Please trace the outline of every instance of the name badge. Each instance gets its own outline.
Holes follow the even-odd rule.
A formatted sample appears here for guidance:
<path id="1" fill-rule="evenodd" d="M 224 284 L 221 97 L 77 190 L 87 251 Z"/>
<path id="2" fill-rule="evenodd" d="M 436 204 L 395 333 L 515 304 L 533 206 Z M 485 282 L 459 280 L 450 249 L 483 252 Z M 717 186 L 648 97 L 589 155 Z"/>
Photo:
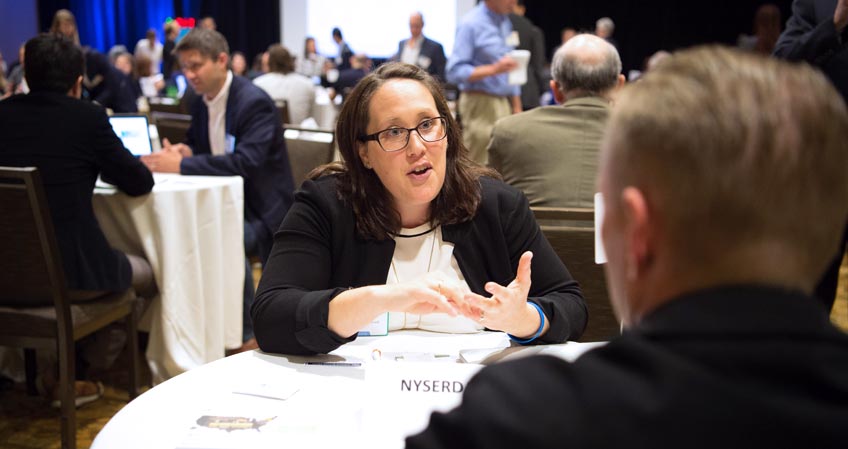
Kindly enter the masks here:
<path id="1" fill-rule="evenodd" d="M 388 334 L 389 318 L 389 312 L 379 315 L 370 323 L 358 332 L 358 336 L 384 336 Z"/>
<path id="2" fill-rule="evenodd" d="M 516 47 L 520 44 L 520 40 L 519 35 L 517 31 L 512 31 L 505 41 L 507 45 L 514 47 Z"/>
<path id="3" fill-rule="evenodd" d="M 419 56 L 417 65 L 425 70 L 428 69 L 431 64 L 431 60 L 429 57 L 425 56 Z"/>
<path id="4" fill-rule="evenodd" d="M 232 135 L 228 133 L 225 136 L 225 151 L 227 154 L 231 154 L 235 151 L 236 140 L 235 136 Z"/>

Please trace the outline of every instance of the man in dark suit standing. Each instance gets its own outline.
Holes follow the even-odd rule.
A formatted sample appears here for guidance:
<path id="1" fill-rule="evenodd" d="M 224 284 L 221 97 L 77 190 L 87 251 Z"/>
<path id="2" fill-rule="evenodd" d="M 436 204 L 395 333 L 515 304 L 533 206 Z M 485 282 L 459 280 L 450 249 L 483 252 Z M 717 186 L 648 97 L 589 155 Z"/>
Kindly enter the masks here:
<path id="1" fill-rule="evenodd" d="M 810 295 L 840 236 L 848 211 L 839 206 L 848 203 L 848 151 L 848 110 L 826 78 L 810 68 L 721 47 L 704 47 L 676 53 L 616 97 L 602 149 L 598 184 L 606 207 L 600 230 L 608 260 L 606 270 L 611 302 L 626 331 L 603 347 L 589 351 L 572 363 L 549 356 L 533 356 L 484 368 L 465 387 L 461 406 L 447 414 L 433 413 L 428 430 L 407 440 L 407 448 L 680 448 L 844 448 L 848 439 L 848 335 L 837 329 Z"/>
<path id="2" fill-rule="evenodd" d="M 509 16 L 514 31 L 518 33 L 519 42 L 516 48 L 529 51 L 531 56 L 526 69 L 527 73 L 527 81 L 521 88 L 521 101 L 523 110 L 528 110 L 539 106 L 542 92 L 546 89 L 549 78 L 545 70 L 545 56 L 544 35 L 540 28 L 534 25 L 532 21 L 525 17 L 526 7 L 523 0 L 518 0 L 513 7 L 513 12 Z"/>
<path id="3" fill-rule="evenodd" d="M 177 57 L 188 82 L 200 97 L 191 106 L 192 123 L 187 133 L 187 143 L 170 144 L 167 140 L 163 142 L 163 151 L 144 157 L 143 161 L 152 171 L 181 173 L 187 175 L 240 176 L 244 179 L 244 241 L 246 256 L 258 256 L 264 262 L 268 255 L 272 244 L 272 237 L 293 200 L 293 180 L 283 136 L 282 123 L 273 101 L 265 92 L 245 78 L 236 76 L 228 69 L 229 49 L 225 38 L 218 31 L 196 28 L 187 34 L 176 46 Z M 248 346 L 255 344 L 249 310 L 253 300 L 252 270 L 246 260 L 244 304 L 244 340 Z"/>
<path id="4" fill-rule="evenodd" d="M 336 67 L 339 71 L 351 69 L 350 58 L 354 56 L 354 53 L 348 44 L 344 40 L 340 28 L 337 27 L 332 30 L 332 37 L 338 48 L 338 55 L 334 60 Z"/>
<path id="5" fill-rule="evenodd" d="M 795 0 L 792 5 L 793 14 L 788 21 L 786 30 L 781 34 L 774 51 L 775 56 L 787 59 L 804 61 L 817 66 L 826 74 L 845 100 L 848 101 L 848 33 L 845 28 L 848 23 L 848 0 Z M 816 295 L 824 304 L 828 311 L 832 309 L 837 290 L 839 269 L 848 243 L 848 222 L 842 240 L 836 249 L 833 259 L 816 288 Z M 842 206 L 848 208 L 848 203 Z"/>
<path id="6" fill-rule="evenodd" d="M 394 61 L 399 61 L 419 66 L 444 83 L 445 75 L 446 56 L 442 45 L 438 42 L 428 38 L 422 34 L 424 25 L 423 16 L 419 11 L 411 14 L 409 21 L 409 25 L 411 37 L 400 41 L 398 47 L 397 53 L 390 59 Z"/>

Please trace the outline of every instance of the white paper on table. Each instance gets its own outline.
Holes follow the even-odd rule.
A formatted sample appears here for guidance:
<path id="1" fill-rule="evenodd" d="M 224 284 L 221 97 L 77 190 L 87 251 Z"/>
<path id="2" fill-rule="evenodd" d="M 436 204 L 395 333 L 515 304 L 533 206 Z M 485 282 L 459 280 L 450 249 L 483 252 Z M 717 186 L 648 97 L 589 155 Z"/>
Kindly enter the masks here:
<path id="1" fill-rule="evenodd" d="M 366 390 L 368 399 L 364 411 L 364 434 L 369 436 L 369 445 L 373 447 L 390 448 L 403 447 L 405 437 L 420 432 L 427 427 L 431 413 L 435 411 L 446 412 L 459 405 L 467 383 L 482 367 L 481 365 L 428 363 L 377 363 L 370 364 L 366 374 Z"/>
<path id="2" fill-rule="evenodd" d="M 301 379 L 296 370 L 268 364 L 256 358 L 245 358 L 245 364 L 253 365 L 251 370 L 240 376 L 236 379 L 232 379 L 231 391 L 236 394 L 268 399 L 283 400 L 289 399 L 293 395 L 301 388 Z"/>
<path id="3" fill-rule="evenodd" d="M 245 384 L 233 390 L 233 393 L 258 397 L 263 398 L 279 400 L 285 400 L 289 398 L 299 390 L 299 386 L 295 384 L 282 384 L 278 382 L 263 383 L 259 383 Z"/>
<path id="4" fill-rule="evenodd" d="M 594 195 L 594 215 L 595 237 L 595 263 L 600 264 L 607 263 L 607 259 L 603 245 L 601 234 L 601 226 L 604 216 L 604 204 L 602 194 L 599 192 Z"/>
<path id="5" fill-rule="evenodd" d="M 374 320 L 358 332 L 358 336 L 383 336 L 388 335 L 389 317 L 389 313 L 384 313 L 377 316 Z"/>

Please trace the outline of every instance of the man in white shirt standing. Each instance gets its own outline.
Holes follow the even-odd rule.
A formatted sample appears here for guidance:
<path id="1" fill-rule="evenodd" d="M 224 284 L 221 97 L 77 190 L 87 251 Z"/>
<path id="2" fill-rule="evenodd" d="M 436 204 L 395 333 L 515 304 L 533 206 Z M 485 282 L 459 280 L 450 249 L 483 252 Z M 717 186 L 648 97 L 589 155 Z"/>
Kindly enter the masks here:
<path id="1" fill-rule="evenodd" d="M 141 56 L 146 56 L 151 62 L 151 73 L 156 74 L 161 73 L 160 66 L 162 61 L 163 51 L 163 45 L 157 40 L 156 31 L 153 29 L 149 29 L 146 34 L 145 38 L 138 41 L 134 50 L 134 55 L 137 59 Z"/>

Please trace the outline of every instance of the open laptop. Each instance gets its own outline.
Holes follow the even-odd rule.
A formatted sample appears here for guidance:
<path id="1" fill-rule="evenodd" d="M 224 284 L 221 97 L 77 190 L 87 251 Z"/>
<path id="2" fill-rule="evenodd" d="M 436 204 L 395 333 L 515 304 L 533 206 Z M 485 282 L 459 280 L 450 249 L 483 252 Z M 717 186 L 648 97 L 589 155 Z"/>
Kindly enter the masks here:
<path id="1" fill-rule="evenodd" d="M 114 115 L 108 118 L 115 133 L 121 140 L 125 148 L 129 150 L 133 155 L 137 156 L 150 155 L 153 151 L 150 132 L 148 124 L 148 118 L 144 115 Z"/>

